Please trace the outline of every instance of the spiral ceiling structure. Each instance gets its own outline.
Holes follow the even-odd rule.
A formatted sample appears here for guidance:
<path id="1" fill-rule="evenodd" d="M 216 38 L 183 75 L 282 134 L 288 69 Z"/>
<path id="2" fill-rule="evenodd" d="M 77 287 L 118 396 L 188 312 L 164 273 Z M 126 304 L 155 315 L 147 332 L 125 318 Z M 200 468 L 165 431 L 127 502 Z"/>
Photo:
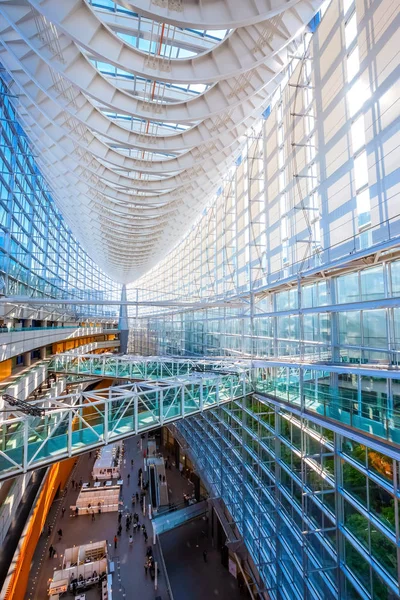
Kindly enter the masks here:
<path id="1" fill-rule="evenodd" d="M 244 134 L 260 115 L 269 98 L 281 81 L 298 35 L 320 7 L 321 0 L 120 0 L 0 0 L 0 61 L 10 77 L 15 106 L 53 196 L 72 231 L 94 260 L 116 281 L 127 283 L 137 278 L 159 261 L 179 240 L 215 190 L 241 146 Z"/>

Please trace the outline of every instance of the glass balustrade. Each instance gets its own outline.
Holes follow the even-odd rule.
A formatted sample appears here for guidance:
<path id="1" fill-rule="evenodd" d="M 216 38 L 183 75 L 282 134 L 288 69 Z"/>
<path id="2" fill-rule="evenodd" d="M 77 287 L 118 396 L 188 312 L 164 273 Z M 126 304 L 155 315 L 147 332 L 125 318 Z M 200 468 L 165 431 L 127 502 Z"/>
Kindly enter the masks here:
<path id="1" fill-rule="evenodd" d="M 236 373 L 221 375 L 205 373 L 177 379 L 164 380 L 159 382 L 147 381 L 88 392 L 78 393 L 52 398 L 33 401 L 32 406 L 46 408 L 43 417 L 22 416 L 15 407 L 15 417 L 11 417 L 0 424 L 1 433 L 0 450 L 0 479 L 5 477 L 84 452 L 89 447 L 95 447 L 157 427 L 163 424 L 195 414 L 250 393 L 252 389 L 247 373 Z"/>
<path id="2" fill-rule="evenodd" d="M 296 407 L 306 409 L 333 420 L 392 442 L 400 443 L 400 412 L 396 406 L 389 402 L 385 394 L 375 395 L 368 390 L 348 389 L 344 387 L 327 385 L 318 380 L 303 382 L 303 390 L 301 395 L 299 381 L 283 378 L 277 378 L 257 379 L 255 386 L 256 391 L 284 401 Z M 322 373 L 321 379 L 328 375 Z"/>
<path id="3" fill-rule="evenodd" d="M 4 333 L 25 332 L 43 330 L 52 330 L 54 331 L 68 329 L 76 329 L 80 328 L 79 325 L 63 325 L 65 326 L 39 327 L 0 327 L 0 334 Z"/>

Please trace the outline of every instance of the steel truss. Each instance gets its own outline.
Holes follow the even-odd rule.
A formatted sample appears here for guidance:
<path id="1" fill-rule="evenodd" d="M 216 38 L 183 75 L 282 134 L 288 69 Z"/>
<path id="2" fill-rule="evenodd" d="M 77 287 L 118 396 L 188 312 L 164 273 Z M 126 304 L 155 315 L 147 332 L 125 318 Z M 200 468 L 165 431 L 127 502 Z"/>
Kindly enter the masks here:
<path id="1" fill-rule="evenodd" d="M 125 438 L 204 411 L 249 394 L 252 390 L 248 374 L 245 370 L 223 374 L 208 372 L 182 375 L 177 378 L 150 380 L 114 386 L 94 392 L 78 392 L 53 398 L 37 400 L 30 403 L 33 409 L 44 411 L 42 417 L 10 413 L 0 425 L 0 481 L 63 459 L 81 454 L 91 449 Z"/>
<path id="2" fill-rule="evenodd" d="M 96 355 L 90 354 L 78 355 L 69 352 L 54 356 L 49 365 L 49 371 L 86 375 L 88 374 L 103 377 L 109 377 L 121 379 L 156 379 L 190 375 L 194 373 L 206 372 L 229 373 L 239 373 L 248 370 L 250 366 L 249 362 L 240 360 L 211 358 L 193 359 L 176 359 L 168 357 L 144 357 L 131 355 L 118 356 Z"/>

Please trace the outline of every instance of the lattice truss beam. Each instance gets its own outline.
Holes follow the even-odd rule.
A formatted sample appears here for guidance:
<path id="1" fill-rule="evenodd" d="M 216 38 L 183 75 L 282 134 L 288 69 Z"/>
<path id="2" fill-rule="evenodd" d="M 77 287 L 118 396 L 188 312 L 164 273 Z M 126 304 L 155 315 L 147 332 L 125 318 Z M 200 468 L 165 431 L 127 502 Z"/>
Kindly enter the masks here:
<path id="1" fill-rule="evenodd" d="M 221 180 L 248 130 L 282 79 L 284 69 L 296 45 L 296 36 L 319 8 L 322 0 L 271 0 L 254 3 L 238 3 L 233 0 L 219 0 L 208 5 L 170 0 L 134 2 L 122 1 L 113 10 L 95 9 L 84 0 L 0 0 L 0 61 L 11 76 L 11 90 L 17 96 L 16 107 L 56 201 L 76 236 L 98 264 L 116 280 L 126 283 L 146 272 L 174 245 L 198 214 Z"/>
<path id="2" fill-rule="evenodd" d="M 97 447 L 147 431 L 177 420 L 224 404 L 251 392 L 251 385 L 247 371 L 235 369 L 230 372 L 194 372 L 192 362 L 185 367 L 182 360 L 179 367 L 187 374 L 173 377 L 162 377 L 153 360 L 151 378 L 115 386 L 93 392 L 77 392 L 53 398 L 41 399 L 23 403 L 7 395 L 3 396 L 3 419 L 0 423 L 1 438 L 0 451 L 0 480 L 8 478 L 68 457 L 84 453 L 89 448 Z M 136 361 L 138 368 L 146 363 L 145 359 Z M 71 361 L 76 362 L 77 356 L 71 353 Z"/>

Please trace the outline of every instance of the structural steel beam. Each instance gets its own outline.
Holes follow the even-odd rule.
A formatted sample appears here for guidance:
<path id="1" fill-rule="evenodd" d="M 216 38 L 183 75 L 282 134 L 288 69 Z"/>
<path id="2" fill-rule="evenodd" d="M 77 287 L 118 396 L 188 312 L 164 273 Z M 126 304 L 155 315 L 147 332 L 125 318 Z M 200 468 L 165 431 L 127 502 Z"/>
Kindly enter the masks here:
<path id="1" fill-rule="evenodd" d="M 26 414 L 17 416 L 8 415 L 0 425 L 0 481 L 69 457 L 80 455 L 88 450 L 147 431 L 218 406 L 251 393 L 252 387 L 245 372 L 225 375 L 210 373 L 197 374 L 174 379 L 142 382 L 112 387 L 94 392 L 80 392 L 58 397 L 33 401 L 31 407 L 44 412 L 42 417 L 30 416 Z"/>

